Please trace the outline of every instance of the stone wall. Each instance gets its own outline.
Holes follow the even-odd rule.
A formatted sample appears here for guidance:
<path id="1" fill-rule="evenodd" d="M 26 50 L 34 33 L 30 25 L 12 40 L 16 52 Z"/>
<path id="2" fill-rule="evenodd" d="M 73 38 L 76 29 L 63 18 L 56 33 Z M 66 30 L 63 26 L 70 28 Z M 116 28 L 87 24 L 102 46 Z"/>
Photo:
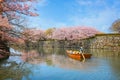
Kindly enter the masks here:
<path id="1" fill-rule="evenodd" d="M 71 48 L 69 47 L 74 48 L 80 48 L 78 47 L 82 46 L 87 49 L 120 49 L 120 34 L 99 34 L 95 35 L 94 37 L 92 37 L 85 39 L 79 40 L 75 40 L 69 41 L 67 40 L 63 41 L 65 40 L 57 41 L 59 40 L 54 40 L 40 41 L 39 44 L 40 45 L 43 47 L 51 47 L 66 48 Z"/>
<path id="2" fill-rule="evenodd" d="M 100 49 L 120 49 L 120 34 L 97 34 L 97 35 L 93 37 L 95 38 L 89 39 L 88 38 L 89 43 L 90 41 L 89 48 L 97 49 L 95 48 Z"/>

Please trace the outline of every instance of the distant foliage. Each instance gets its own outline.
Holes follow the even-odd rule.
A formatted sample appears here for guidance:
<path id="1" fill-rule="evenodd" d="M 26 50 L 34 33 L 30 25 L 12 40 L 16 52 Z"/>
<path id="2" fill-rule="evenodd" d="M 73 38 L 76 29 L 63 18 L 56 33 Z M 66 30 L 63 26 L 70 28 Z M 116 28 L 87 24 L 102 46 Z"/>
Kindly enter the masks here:
<path id="1" fill-rule="evenodd" d="M 65 27 L 56 29 L 54 28 L 47 29 L 46 31 L 34 29 L 27 29 L 22 32 L 23 38 L 26 42 L 26 40 L 32 42 L 36 42 L 40 40 L 50 39 L 57 40 L 77 40 L 86 38 L 91 37 L 98 33 L 101 33 L 99 31 L 94 28 L 90 27 L 81 27 L 77 26 L 79 27 Z"/>
<path id="2" fill-rule="evenodd" d="M 77 26 L 79 27 L 68 27 L 70 28 L 66 27 L 57 29 L 54 31 L 52 36 L 54 36 L 51 38 L 55 39 L 60 40 L 69 40 L 82 39 L 87 38 L 93 36 L 98 33 L 100 32 L 94 28 L 90 27 L 81 27 Z"/>
<path id="3" fill-rule="evenodd" d="M 112 31 L 120 33 L 120 19 L 119 19 L 114 22 L 113 23 L 111 27 L 110 28 Z"/>

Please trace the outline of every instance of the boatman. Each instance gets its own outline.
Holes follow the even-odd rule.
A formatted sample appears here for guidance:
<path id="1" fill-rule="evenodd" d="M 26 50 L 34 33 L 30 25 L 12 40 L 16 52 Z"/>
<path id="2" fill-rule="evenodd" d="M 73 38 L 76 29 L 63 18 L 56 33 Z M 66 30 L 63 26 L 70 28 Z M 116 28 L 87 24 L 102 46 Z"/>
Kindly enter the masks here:
<path id="1" fill-rule="evenodd" d="M 83 53 L 83 47 L 80 47 L 80 53 Z"/>

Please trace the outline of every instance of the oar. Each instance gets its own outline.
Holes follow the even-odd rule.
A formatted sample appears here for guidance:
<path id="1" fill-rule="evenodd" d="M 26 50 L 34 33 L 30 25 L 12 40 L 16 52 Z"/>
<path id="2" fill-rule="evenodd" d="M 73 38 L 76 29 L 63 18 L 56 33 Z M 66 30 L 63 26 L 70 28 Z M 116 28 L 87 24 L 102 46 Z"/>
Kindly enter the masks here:
<path id="1" fill-rule="evenodd" d="M 81 53 L 83 58 L 83 63 L 85 61 L 85 57 L 83 53 Z"/>

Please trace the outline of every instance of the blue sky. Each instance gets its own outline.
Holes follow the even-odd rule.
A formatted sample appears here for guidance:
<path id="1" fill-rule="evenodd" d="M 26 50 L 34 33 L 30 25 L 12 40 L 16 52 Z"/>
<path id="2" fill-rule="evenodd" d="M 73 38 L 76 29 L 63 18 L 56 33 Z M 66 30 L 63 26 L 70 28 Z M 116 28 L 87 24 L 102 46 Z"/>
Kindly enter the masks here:
<path id="1" fill-rule="evenodd" d="M 45 29 L 43 30 L 53 27 L 57 27 L 55 28 L 64 27 L 81 26 L 87 26 L 94 27 L 100 31 L 105 32 L 109 32 L 109 28 L 114 21 L 120 18 L 120 0 L 41 0 L 41 1 L 36 4 L 38 5 L 33 5 L 36 7 L 38 15 L 40 16 L 32 18 L 34 17 L 29 18 L 29 26 L 34 27 L 40 28 L 41 29 Z"/>

